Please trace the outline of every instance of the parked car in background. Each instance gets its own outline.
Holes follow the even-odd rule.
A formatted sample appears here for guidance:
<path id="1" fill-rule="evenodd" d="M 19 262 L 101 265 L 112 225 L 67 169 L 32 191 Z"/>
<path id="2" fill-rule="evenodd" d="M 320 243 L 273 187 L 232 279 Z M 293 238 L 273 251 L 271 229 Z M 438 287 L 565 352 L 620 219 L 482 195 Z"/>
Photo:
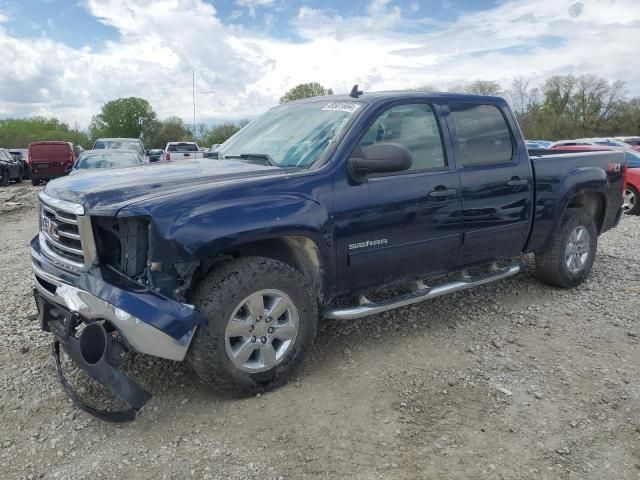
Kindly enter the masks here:
<path id="1" fill-rule="evenodd" d="M 150 149 L 148 153 L 148 158 L 150 162 L 154 162 L 163 161 L 164 159 L 164 151 L 161 149 Z"/>
<path id="2" fill-rule="evenodd" d="M 549 148 L 554 142 L 546 140 L 525 140 L 525 145 L 527 145 L 527 148 L 540 148 L 542 149 Z"/>
<path id="3" fill-rule="evenodd" d="M 614 138 L 579 138 L 581 139 L 564 140 L 558 141 L 552 144 L 549 148 L 552 148 L 560 146 L 595 145 L 608 146 L 614 146 L 622 148 L 631 148 L 628 144 Z"/>
<path id="4" fill-rule="evenodd" d="M 92 150 L 106 149 L 135 150 L 140 155 L 144 157 L 146 156 L 146 151 L 142 141 L 136 138 L 100 138 L 95 141 Z"/>
<path id="5" fill-rule="evenodd" d="M 23 170 L 23 179 L 30 179 L 30 170 L 28 162 L 28 149 L 10 149 L 9 151 L 12 156 L 22 164 Z"/>
<path id="6" fill-rule="evenodd" d="M 546 146 L 541 143 L 535 141 L 525 140 L 525 145 L 528 150 L 533 149 L 543 149 L 547 148 Z"/>
<path id="7" fill-rule="evenodd" d="M 615 137 L 615 139 L 623 142 L 629 145 L 635 150 L 640 150 L 640 136 L 628 136 L 624 137 Z"/>
<path id="8" fill-rule="evenodd" d="M 142 164 L 147 163 L 145 158 L 140 155 L 137 151 L 129 150 L 119 150 L 113 149 L 114 150 L 91 150 L 83 152 L 75 163 L 71 175 L 76 174 L 95 169 L 117 168 L 122 167 Z"/>
<path id="9" fill-rule="evenodd" d="M 189 160 L 199 158 L 204 158 L 204 153 L 195 142 L 168 142 L 165 148 L 165 160 L 169 161 L 182 160 Z"/>
<path id="10" fill-rule="evenodd" d="M 625 173 L 626 183 L 626 187 L 624 193 L 623 207 L 626 213 L 630 215 L 640 215 L 640 167 L 635 168 L 628 168 Z"/>
<path id="11" fill-rule="evenodd" d="M 18 183 L 22 182 L 23 170 L 22 163 L 14 158 L 7 149 L 0 148 L 0 186 L 7 186 L 10 181 L 15 181 Z"/>
<path id="12" fill-rule="evenodd" d="M 40 142 L 33 142 L 29 145 L 28 154 L 28 161 L 31 172 L 31 181 L 34 186 L 38 185 L 43 181 L 67 175 L 71 170 L 76 159 L 74 147 L 72 143 L 60 141 L 44 141 Z"/>
<path id="13" fill-rule="evenodd" d="M 222 144 L 213 144 L 208 151 L 205 151 L 204 156 L 206 158 L 217 158 L 217 151 L 218 147 Z"/>

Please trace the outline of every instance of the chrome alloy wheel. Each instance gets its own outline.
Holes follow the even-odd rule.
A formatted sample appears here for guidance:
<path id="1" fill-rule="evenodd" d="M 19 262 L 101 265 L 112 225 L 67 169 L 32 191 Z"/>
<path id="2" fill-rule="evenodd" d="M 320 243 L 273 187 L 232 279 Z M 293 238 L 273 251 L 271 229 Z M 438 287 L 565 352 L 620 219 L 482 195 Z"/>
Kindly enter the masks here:
<path id="1" fill-rule="evenodd" d="M 570 273 L 577 274 L 583 270 L 589 257 L 590 251 L 590 235 L 586 228 L 582 226 L 577 226 L 571 233 L 565 249 L 565 263 Z"/>
<path id="2" fill-rule="evenodd" d="M 269 370 L 282 361 L 291 350 L 294 344 L 298 332 L 299 322 L 299 314 L 293 302 L 284 292 L 269 289 L 257 291 L 242 300 L 234 310 L 227 324 L 225 331 L 225 346 L 228 357 L 237 368 L 246 372 L 255 373 Z"/>
<path id="3" fill-rule="evenodd" d="M 634 192 L 630 189 L 625 189 L 623 196 L 623 210 L 626 211 L 632 210 L 635 206 L 637 201 L 638 201 Z"/>

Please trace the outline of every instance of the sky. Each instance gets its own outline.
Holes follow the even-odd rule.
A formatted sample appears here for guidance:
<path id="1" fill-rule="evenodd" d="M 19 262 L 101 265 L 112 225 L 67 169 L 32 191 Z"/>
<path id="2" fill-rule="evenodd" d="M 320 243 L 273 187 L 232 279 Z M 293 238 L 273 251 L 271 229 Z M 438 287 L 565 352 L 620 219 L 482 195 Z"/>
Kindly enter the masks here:
<path id="1" fill-rule="evenodd" d="M 596 73 L 610 80 L 624 80 L 628 96 L 640 95 L 640 0 L 320 0 L 0 0 L 0 117 L 53 116 L 84 129 L 104 102 L 120 97 L 137 96 L 147 98 L 161 119 L 175 115 L 192 124 L 192 76 L 195 71 L 196 122 L 208 122 L 252 118 L 274 105 L 286 90 L 302 82 L 316 81 L 337 92 L 348 92 L 356 82 L 366 91 L 414 88 L 429 84 L 444 89 L 478 79 L 498 81 L 507 88 L 515 77 L 524 77 L 536 85 L 555 74 Z"/>

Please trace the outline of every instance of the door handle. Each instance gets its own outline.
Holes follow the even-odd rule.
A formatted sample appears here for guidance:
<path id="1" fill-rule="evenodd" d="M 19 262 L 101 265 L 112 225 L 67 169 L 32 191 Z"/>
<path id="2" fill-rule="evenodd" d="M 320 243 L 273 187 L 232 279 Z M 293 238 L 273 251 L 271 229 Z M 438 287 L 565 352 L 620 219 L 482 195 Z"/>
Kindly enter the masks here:
<path id="1" fill-rule="evenodd" d="M 512 179 L 511 180 L 507 182 L 507 185 L 511 187 L 520 187 L 527 186 L 528 184 L 528 180 L 526 179 L 521 179 L 518 177 L 512 177 Z"/>
<path id="2" fill-rule="evenodd" d="M 447 189 L 447 188 L 443 186 L 439 186 L 435 188 L 435 189 L 428 193 L 428 196 L 432 198 L 443 198 L 455 195 L 458 193 L 457 189 L 453 188 L 451 188 Z"/>

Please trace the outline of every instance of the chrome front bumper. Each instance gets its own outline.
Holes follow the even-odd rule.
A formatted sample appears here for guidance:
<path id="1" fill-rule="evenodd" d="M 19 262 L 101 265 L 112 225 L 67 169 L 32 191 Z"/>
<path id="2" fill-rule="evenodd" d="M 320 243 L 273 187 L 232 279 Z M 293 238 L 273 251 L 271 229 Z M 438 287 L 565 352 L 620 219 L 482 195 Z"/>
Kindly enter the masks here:
<path id="1" fill-rule="evenodd" d="M 90 293 L 67 283 L 61 279 L 45 271 L 32 262 L 32 266 L 35 278 L 35 287 L 40 294 L 51 301 L 73 312 L 78 313 L 81 317 L 90 321 L 97 320 L 105 320 L 118 330 L 132 349 L 138 352 L 162 358 L 179 361 L 184 359 L 196 329 L 194 328 L 177 340 L 119 308 L 110 304 Z M 32 249 L 32 258 L 40 258 L 40 254 Z"/>

